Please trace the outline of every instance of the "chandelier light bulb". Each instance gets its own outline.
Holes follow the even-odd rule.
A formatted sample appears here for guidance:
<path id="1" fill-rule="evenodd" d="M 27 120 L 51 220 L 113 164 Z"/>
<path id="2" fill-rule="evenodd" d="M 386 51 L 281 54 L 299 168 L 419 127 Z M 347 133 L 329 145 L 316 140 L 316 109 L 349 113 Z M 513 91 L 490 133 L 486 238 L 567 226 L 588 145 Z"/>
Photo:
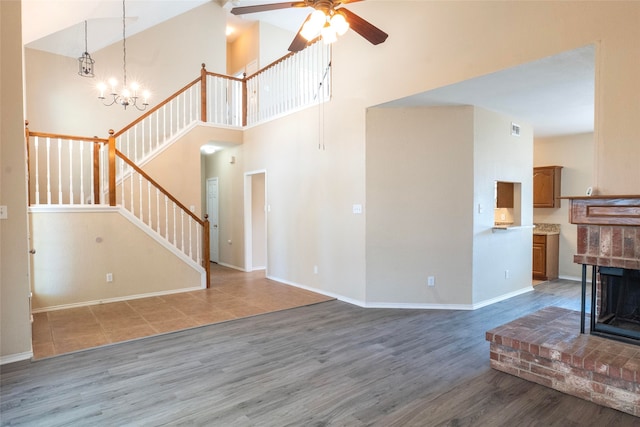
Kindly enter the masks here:
<path id="1" fill-rule="evenodd" d="M 309 41 L 320 35 L 322 29 L 327 19 L 326 15 L 320 10 L 315 10 L 311 15 L 307 22 L 304 24 L 302 29 L 300 33 L 305 39 Z"/>
<path id="2" fill-rule="evenodd" d="M 330 21 L 331 27 L 334 28 L 336 33 L 340 36 L 344 35 L 349 29 L 349 24 L 341 13 L 337 12 L 333 15 Z"/>
<path id="3" fill-rule="evenodd" d="M 337 37 L 336 30 L 327 22 L 325 26 L 322 29 L 322 38 L 325 44 L 329 44 L 333 43 L 337 41 Z"/>

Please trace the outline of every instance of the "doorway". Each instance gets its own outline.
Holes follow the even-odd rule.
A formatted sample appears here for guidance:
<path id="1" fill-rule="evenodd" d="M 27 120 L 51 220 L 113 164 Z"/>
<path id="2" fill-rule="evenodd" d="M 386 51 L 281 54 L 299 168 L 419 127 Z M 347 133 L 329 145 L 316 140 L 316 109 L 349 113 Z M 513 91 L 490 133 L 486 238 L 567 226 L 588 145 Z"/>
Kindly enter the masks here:
<path id="1" fill-rule="evenodd" d="M 207 196 L 206 201 L 206 210 L 210 224 L 209 230 L 210 248 L 210 261 L 217 263 L 219 262 L 219 230 L 218 226 L 219 220 L 219 210 L 218 187 L 218 177 L 206 179 L 206 192 Z"/>
<path id="2" fill-rule="evenodd" d="M 245 267 L 246 271 L 267 270 L 267 214 L 269 209 L 267 204 L 266 185 L 266 170 L 245 173 L 244 188 L 245 186 L 245 207 L 244 211 L 245 223 Z"/>

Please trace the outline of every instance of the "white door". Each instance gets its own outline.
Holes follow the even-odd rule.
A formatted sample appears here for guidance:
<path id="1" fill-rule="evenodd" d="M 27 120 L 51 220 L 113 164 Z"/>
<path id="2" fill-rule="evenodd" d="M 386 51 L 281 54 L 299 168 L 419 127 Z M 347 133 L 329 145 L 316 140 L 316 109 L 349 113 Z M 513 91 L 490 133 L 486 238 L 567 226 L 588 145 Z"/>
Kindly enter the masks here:
<path id="1" fill-rule="evenodd" d="M 218 177 L 213 178 L 208 178 L 206 182 L 207 198 L 207 209 L 208 219 L 210 223 L 210 261 L 218 263 L 219 259 L 219 230 L 218 223 L 219 219 L 218 206 Z"/>

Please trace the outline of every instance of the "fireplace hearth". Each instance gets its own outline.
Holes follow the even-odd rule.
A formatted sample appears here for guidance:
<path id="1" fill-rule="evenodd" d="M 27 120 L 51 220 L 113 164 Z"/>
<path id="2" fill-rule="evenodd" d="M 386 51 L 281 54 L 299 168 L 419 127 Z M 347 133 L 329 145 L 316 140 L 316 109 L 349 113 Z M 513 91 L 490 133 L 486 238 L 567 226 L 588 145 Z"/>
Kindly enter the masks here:
<path id="1" fill-rule="evenodd" d="M 577 253 L 574 257 L 574 262 L 582 264 L 582 316 L 580 329 L 581 333 L 585 333 L 585 302 L 587 268 L 592 267 L 590 333 L 640 345 L 640 196 L 596 196 L 592 197 L 570 198 L 570 222 L 578 225 Z"/>

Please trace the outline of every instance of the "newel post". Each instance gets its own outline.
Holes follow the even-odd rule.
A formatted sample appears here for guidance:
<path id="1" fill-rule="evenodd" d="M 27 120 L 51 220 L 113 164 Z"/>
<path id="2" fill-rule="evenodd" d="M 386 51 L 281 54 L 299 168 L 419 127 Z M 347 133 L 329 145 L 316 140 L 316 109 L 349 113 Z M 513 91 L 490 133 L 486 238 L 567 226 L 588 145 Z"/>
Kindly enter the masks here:
<path id="1" fill-rule="evenodd" d="M 110 128 L 109 133 L 108 145 L 109 151 L 108 169 L 109 181 L 109 206 L 116 206 L 116 163 L 115 165 L 116 157 L 116 140 L 114 134 L 114 130 Z"/>
<path id="2" fill-rule="evenodd" d="M 204 217 L 203 246 L 203 262 L 206 274 L 206 287 L 210 289 L 210 223 L 208 219 L 208 214 L 205 214 Z"/>
<path id="3" fill-rule="evenodd" d="M 30 176 L 31 178 L 30 169 L 30 152 L 29 148 L 30 144 L 29 145 L 30 133 L 28 127 L 29 123 L 28 120 L 25 120 L 25 138 L 26 144 L 27 178 L 28 200 L 28 206 L 31 206 L 31 197 Z"/>
<path id="4" fill-rule="evenodd" d="M 201 100 L 200 99 L 201 105 L 201 121 L 207 123 L 207 101 L 206 103 L 207 95 L 207 72 L 205 67 L 205 63 L 202 63 L 202 67 L 200 72 L 201 86 L 200 96 Z"/>

